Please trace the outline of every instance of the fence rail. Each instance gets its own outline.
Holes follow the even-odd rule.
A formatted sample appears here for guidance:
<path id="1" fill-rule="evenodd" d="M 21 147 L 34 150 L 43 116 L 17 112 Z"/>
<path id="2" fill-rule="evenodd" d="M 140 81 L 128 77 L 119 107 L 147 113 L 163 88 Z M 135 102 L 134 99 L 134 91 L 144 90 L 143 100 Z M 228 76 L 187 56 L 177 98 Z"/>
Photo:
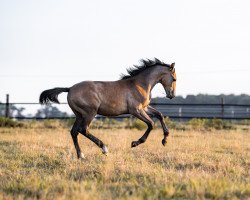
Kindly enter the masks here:
<path id="1" fill-rule="evenodd" d="M 250 119 L 250 105 L 240 104 L 224 104 L 223 100 L 221 104 L 189 104 L 185 103 L 183 104 L 177 103 L 179 104 L 161 103 L 151 103 L 150 105 L 154 107 L 162 113 L 166 117 L 177 119 L 205 118 L 215 118 L 235 120 L 239 120 Z M 1 116 L 18 119 L 66 119 L 73 118 L 73 115 L 61 116 L 53 115 L 55 116 L 42 116 L 44 117 L 38 116 L 23 116 L 13 115 L 11 110 L 14 105 L 16 107 L 21 106 L 25 106 L 29 107 L 34 106 L 38 106 L 43 109 L 47 107 L 41 107 L 39 103 L 14 102 L 10 103 L 9 101 L 9 97 L 7 94 L 6 99 L 6 103 L 0 103 L 2 109 Z M 117 119 L 130 117 L 130 115 L 120 115 L 122 116 L 112 117 Z M 67 105 L 67 103 L 56 104 L 55 106 Z M 105 118 L 105 116 L 96 115 L 96 118 Z"/>

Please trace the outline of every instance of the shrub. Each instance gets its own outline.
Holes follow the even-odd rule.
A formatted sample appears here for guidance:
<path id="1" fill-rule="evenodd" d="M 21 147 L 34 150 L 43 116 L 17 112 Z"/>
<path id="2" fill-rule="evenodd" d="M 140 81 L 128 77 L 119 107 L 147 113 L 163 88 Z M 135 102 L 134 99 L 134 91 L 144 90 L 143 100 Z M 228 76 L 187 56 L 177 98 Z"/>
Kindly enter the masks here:
<path id="1" fill-rule="evenodd" d="M 250 120 L 248 119 L 244 119 L 246 120 L 242 120 L 238 123 L 241 125 L 250 125 Z"/>
<path id="2" fill-rule="evenodd" d="M 227 129 L 225 130 L 235 129 L 235 125 L 234 127 L 233 124 L 227 121 L 220 119 L 215 119 L 217 118 L 211 119 L 201 119 L 193 118 L 187 123 L 195 130 L 209 130 L 214 129 L 218 130 Z"/>
<path id="3" fill-rule="evenodd" d="M 72 127 L 75 121 L 75 118 L 68 118 L 70 119 L 65 119 L 64 122 L 67 127 Z"/>
<path id="4" fill-rule="evenodd" d="M 206 119 L 202 119 L 195 118 L 191 119 L 189 122 L 188 120 L 188 125 L 190 125 L 192 129 L 197 130 L 201 130 L 205 128 L 205 124 L 207 120 Z"/>
<path id="5" fill-rule="evenodd" d="M 139 130 L 142 130 L 147 128 L 147 127 L 146 123 L 138 119 L 134 119 L 132 122 L 132 124 L 131 128 L 135 128 Z"/>
<path id="6" fill-rule="evenodd" d="M 43 124 L 44 128 L 56 129 L 57 128 L 65 126 L 64 125 L 63 121 L 59 120 L 49 119 L 47 119 L 43 121 Z"/>
<path id="7" fill-rule="evenodd" d="M 23 127 L 24 125 L 24 124 L 9 118 L 1 117 L 0 118 L 0 127 Z"/>
<path id="8" fill-rule="evenodd" d="M 102 128 L 104 123 L 103 120 L 99 119 L 95 119 L 91 122 L 90 126 L 91 128 L 96 129 Z"/>
<path id="9" fill-rule="evenodd" d="M 210 120 L 206 120 L 205 124 L 205 128 L 207 129 L 212 128 L 218 130 L 226 129 L 227 130 L 231 129 L 235 129 L 235 128 L 232 123 L 229 122 L 221 119 L 208 119 Z"/>
<path id="10" fill-rule="evenodd" d="M 124 118 L 122 121 L 124 125 L 124 128 L 131 128 L 132 127 L 133 119 L 129 117 L 130 118 Z"/>
<path id="11" fill-rule="evenodd" d="M 169 117 L 165 117 L 167 118 L 164 118 L 164 121 L 169 129 L 176 129 L 178 127 L 176 122 L 172 121 Z"/>

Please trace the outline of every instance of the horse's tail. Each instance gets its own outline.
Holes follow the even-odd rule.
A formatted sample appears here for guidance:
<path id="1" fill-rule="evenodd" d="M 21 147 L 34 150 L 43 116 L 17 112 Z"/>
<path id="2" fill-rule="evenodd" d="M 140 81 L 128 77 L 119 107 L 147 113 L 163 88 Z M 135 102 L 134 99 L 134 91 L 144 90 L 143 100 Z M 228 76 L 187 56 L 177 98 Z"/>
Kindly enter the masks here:
<path id="1" fill-rule="evenodd" d="M 39 100 L 40 104 L 48 104 L 50 102 L 58 103 L 59 105 L 58 96 L 59 94 L 63 92 L 69 92 L 70 89 L 68 88 L 53 88 L 55 89 L 51 89 L 43 91 L 40 96 Z"/>

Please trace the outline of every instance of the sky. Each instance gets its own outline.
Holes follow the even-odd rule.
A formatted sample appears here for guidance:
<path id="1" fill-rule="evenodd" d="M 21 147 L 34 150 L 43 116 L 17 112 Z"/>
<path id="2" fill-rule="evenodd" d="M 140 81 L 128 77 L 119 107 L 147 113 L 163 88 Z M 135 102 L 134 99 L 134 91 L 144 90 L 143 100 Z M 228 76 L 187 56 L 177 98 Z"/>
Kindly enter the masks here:
<path id="1" fill-rule="evenodd" d="M 244 93 L 250 95 L 250 0 L 188 0 L 177 0 L 173 1 L 167 0 L 93 0 L 89 1 L 83 0 L 79 1 L 49 0 L 37 1 L 21 0 L 0 0 L 0 102 L 5 102 L 5 94 L 10 94 L 10 102 L 38 102 L 39 95 L 43 90 L 56 87 L 68 87 L 85 80 L 97 80 L 108 81 L 117 80 L 121 73 L 125 73 L 127 68 L 138 63 L 140 59 L 156 57 L 167 63 L 176 62 L 177 82 L 177 95 L 200 94 L 239 94 Z M 153 92 L 153 97 L 160 96 L 165 96 L 163 88 L 157 85 Z M 58 99 L 66 102 L 66 93 Z"/>

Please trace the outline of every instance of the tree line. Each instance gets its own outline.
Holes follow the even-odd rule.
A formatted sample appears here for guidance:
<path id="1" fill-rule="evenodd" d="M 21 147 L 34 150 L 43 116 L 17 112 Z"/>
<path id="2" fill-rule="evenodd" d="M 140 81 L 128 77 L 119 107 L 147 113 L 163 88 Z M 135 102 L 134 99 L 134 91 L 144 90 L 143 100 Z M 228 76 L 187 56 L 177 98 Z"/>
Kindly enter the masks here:
<path id="1" fill-rule="evenodd" d="M 180 104 L 190 104 L 188 103 L 197 104 L 218 104 L 222 103 L 222 99 L 225 104 L 239 104 L 250 105 L 250 95 L 245 94 L 237 95 L 232 94 L 228 95 L 220 94 L 222 95 L 197 94 L 199 95 L 187 95 L 186 97 L 180 96 L 175 97 L 174 99 L 170 100 L 164 97 L 159 97 L 151 99 L 153 103 L 159 103 Z M 56 106 L 50 105 L 38 109 L 34 115 L 34 117 L 38 118 L 59 117 L 67 117 L 71 116 L 66 112 L 63 112 L 59 110 Z M 24 117 L 26 116 L 22 113 L 26 110 L 25 109 L 24 107 L 18 107 L 14 105 L 10 105 L 10 116 L 20 117 Z M 0 104 L 0 116 L 5 116 L 5 106 L 4 104 Z"/>
<path id="2" fill-rule="evenodd" d="M 161 103 L 178 104 L 190 104 L 188 103 L 197 104 L 219 104 L 222 102 L 222 98 L 225 105 L 226 104 L 237 104 L 241 105 L 242 104 L 246 105 L 250 105 L 250 95 L 245 94 L 237 95 L 232 94 L 228 95 L 220 94 L 222 95 L 215 95 L 203 94 L 200 94 L 196 95 L 188 95 L 185 97 L 181 96 L 177 96 L 173 99 L 170 100 L 162 97 L 159 97 L 152 99 L 152 102 L 157 103 Z"/>
<path id="3" fill-rule="evenodd" d="M 31 117 L 40 118 L 44 118 L 59 117 L 61 118 L 66 117 L 70 117 L 70 116 L 67 112 L 63 112 L 59 110 L 56 106 L 49 105 L 44 107 L 43 107 L 37 110 L 36 113 Z M 22 113 L 26 110 L 25 109 L 24 107 L 18 107 L 14 105 L 11 105 L 10 108 L 10 116 L 18 118 L 22 118 L 27 117 Z M 1 104 L 3 105 L 0 105 L 0 116 L 5 116 L 5 105 Z"/>

